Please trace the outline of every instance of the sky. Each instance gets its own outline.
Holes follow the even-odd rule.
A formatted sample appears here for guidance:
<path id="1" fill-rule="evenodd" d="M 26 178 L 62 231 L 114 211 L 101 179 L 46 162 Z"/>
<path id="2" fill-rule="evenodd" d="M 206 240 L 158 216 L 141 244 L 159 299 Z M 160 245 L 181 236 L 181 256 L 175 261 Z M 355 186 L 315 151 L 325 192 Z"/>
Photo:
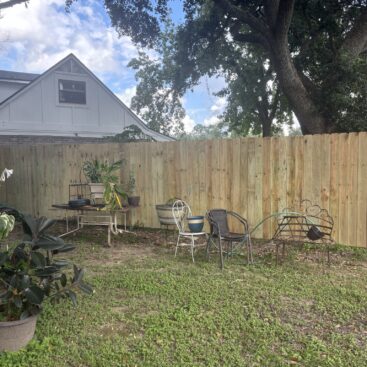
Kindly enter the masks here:
<path id="1" fill-rule="evenodd" d="M 42 73 L 72 52 L 126 104 L 130 106 L 131 98 L 135 95 L 137 83 L 133 71 L 127 65 L 131 59 L 137 56 L 137 49 L 128 36 L 118 37 L 117 33 L 111 25 L 102 1 L 94 0 L 79 0 L 72 6 L 70 14 L 65 12 L 65 0 L 30 0 L 27 6 L 21 4 L 2 11 L 0 21 L 0 69 L 34 73 Z M 226 85 L 222 78 L 202 78 L 201 83 L 183 97 L 183 103 L 187 115 L 184 120 L 185 130 L 189 132 L 197 124 L 209 125 L 218 122 L 218 115 L 222 113 L 226 105 L 226 99 L 212 95 Z M 174 21 L 179 22 L 182 18 L 182 14 L 178 0 L 172 6 Z"/>

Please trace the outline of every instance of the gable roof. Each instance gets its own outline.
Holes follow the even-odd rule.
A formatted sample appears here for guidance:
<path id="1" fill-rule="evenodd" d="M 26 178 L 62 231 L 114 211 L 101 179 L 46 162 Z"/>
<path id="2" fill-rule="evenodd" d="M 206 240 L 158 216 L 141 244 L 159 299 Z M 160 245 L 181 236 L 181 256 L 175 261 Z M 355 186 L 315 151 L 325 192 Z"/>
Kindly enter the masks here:
<path id="1" fill-rule="evenodd" d="M 4 70 L 0 70 L 0 80 L 26 82 L 30 82 L 32 81 L 40 75 L 38 74 L 30 73 L 18 72 L 8 71 Z"/>
<path id="2" fill-rule="evenodd" d="M 96 81 L 112 98 L 132 115 L 136 118 L 137 125 L 141 128 L 141 130 L 154 138 L 154 136 L 160 136 L 166 140 L 175 141 L 176 139 L 164 134 L 158 132 L 149 128 L 145 122 L 116 96 L 96 75 L 92 72 L 72 53 L 70 54 L 51 67 L 42 74 L 31 74 L 25 73 L 9 72 L 15 74 L 34 75 L 34 78 L 30 82 L 0 103 L 0 109 L 9 103 L 16 99 L 21 95 L 30 89 L 35 85 L 41 81 L 48 75 L 57 69 L 65 62 L 69 60 L 72 60 L 81 66 L 85 70 L 87 75 L 88 75 Z"/>

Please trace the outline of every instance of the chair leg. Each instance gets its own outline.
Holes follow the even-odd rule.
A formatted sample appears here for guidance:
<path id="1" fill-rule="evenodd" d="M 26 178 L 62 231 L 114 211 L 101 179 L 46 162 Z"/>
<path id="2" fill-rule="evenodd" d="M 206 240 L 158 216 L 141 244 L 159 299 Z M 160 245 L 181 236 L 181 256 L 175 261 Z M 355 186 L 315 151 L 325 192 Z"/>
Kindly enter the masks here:
<path id="1" fill-rule="evenodd" d="M 175 257 L 176 257 L 179 244 L 180 236 L 180 234 L 178 234 L 176 245 L 175 253 Z"/>
<path id="2" fill-rule="evenodd" d="M 282 246 L 282 263 L 284 263 L 285 255 L 285 243 L 283 243 Z"/>
<path id="3" fill-rule="evenodd" d="M 205 236 L 207 237 L 206 254 L 207 259 L 209 262 L 210 256 L 210 248 L 211 238 L 209 236 Z"/>
<path id="4" fill-rule="evenodd" d="M 222 242 L 220 238 L 219 239 L 219 245 L 220 261 L 221 269 L 225 268 L 224 267 L 223 256 L 222 246 Z"/>
<path id="5" fill-rule="evenodd" d="M 248 238 L 248 242 L 250 257 L 250 263 L 253 264 L 253 250 L 252 241 L 250 236 L 250 234 Z"/>
<path id="6" fill-rule="evenodd" d="M 246 240 L 247 248 L 247 265 L 249 265 L 251 261 L 251 254 L 250 243 L 249 239 Z"/>
<path id="7" fill-rule="evenodd" d="M 194 256 L 194 251 L 195 241 L 193 235 L 191 238 L 192 242 L 191 247 L 191 252 L 193 263 L 195 263 Z"/>

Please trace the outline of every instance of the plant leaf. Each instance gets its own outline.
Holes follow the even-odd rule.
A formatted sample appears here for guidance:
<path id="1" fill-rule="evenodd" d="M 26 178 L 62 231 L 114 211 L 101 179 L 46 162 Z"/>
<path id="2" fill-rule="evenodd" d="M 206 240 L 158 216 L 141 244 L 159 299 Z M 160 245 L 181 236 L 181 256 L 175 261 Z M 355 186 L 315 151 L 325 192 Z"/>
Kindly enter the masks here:
<path id="1" fill-rule="evenodd" d="M 46 260 L 43 254 L 39 252 L 33 251 L 31 253 L 31 259 L 34 265 L 39 268 L 42 268 L 46 266 Z"/>
<path id="2" fill-rule="evenodd" d="M 71 291 L 73 290 L 68 290 L 67 293 L 72 302 L 74 306 L 77 306 L 77 298 L 75 292 Z"/>
<path id="3" fill-rule="evenodd" d="M 26 310 L 22 312 L 20 316 L 20 320 L 23 320 L 29 317 L 30 316 L 30 312 L 29 314 L 28 310 Z"/>
<path id="4" fill-rule="evenodd" d="M 1 252 L 0 255 L 0 266 L 4 265 L 5 263 L 9 258 L 8 253 L 6 252 Z"/>
<path id="5" fill-rule="evenodd" d="M 30 281 L 30 276 L 26 274 L 21 278 L 21 289 L 25 289 L 29 287 L 31 282 Z"/>
<path id="6" fill-rule="evenodd" d="M 24 294 L 28 301 L 33 304 L 40 305 L 42 302 L 44 297 L 44 293 L 42 289 L 39 287 L 35 285 L 32 286 L 24 290 Z"/>
<path id="7" fill-rule="evenodd" d="M 67 283 L 67 278 L 65 274 L 64 273 L 61 275 L 60 282 L 63 287 L 65 287 Z"/>
<path id="8" fill-rule="evenodd" d="M 47 266 L 41 269 L 36 269 L 35 271 L 35 275 L 39 277 L 47 277 L 59 272 L 59 270 L 57 267 L 53 266 Z"/>

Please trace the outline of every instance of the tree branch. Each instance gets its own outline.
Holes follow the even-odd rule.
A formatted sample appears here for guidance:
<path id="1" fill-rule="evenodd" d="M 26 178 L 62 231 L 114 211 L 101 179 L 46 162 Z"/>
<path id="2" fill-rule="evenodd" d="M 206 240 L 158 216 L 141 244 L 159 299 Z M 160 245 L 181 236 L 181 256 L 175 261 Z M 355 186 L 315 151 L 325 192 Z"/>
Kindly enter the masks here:
<path id="1" fill-rule="evenodd" d="M 275 117 L 280 96 L 280 91 L 278 86 L 277 86 L 275 94 L 272 101 L 271 111 L 270 112 L 269 118 L 272 122 Z"/>
<path id="2" fill-rule="evenodd" d="M 275 28 L 277 16 L 279 8 L 279 1 L 281 0 L 265 0 L 264 8 L 265 10 L 265 15 L 268 21 L 267 23 L 269 24 L 272 29 L 274 29 Z"/>
<path id="3" fill-rule="evenodd" d="M 340 50 L 344 52 L 353 57 L 355 57 L 359 55 L 367 49 L 367 7 L 363 8 L 360 16 L 355 23 L 354 27 L 349 31 L 345 38 Z"/>
<path id="4" fill-rule="evenodd" d="M 1 2 L 0 3 L 0 10 L 3 9 L 11 7 L 18 4 L 25 3 L 25 4 L 30 0 L 7 0 L 9 1 Z"/>
<path id="5" fill-rule="evenodd" d="M 285 37 L 288 33 L 289 28 L 292 20 L 294 8 L 295 0 L 280 0 L 279 4 L 278 11 L 275 28 L 275 32 L 276 36 L 281 38 Z"/>
<path id="6" fill-rule="evenodd" d="M 267 27 L 261 20 L 257 18 L 253 15 L 239 7 L 234 5 L 228 0 L 217 0 L 216 3 L 226 11 L 233 17 L 238 19 L 249 26 L 249 27 L 258 32 L 267 38 L 269 32 Z"/>
<path id="7" fill-rule="evenodd" d="M 241 33 L 234 33 L 230 32 L 234 40 L 241 43 L 251 43 L 258 44 L 262 45 L 265 49 L 268 49 L 268 42 L 266 38 L 258 34 L 254 34 L 246 33 L 247 34 Z"/>

